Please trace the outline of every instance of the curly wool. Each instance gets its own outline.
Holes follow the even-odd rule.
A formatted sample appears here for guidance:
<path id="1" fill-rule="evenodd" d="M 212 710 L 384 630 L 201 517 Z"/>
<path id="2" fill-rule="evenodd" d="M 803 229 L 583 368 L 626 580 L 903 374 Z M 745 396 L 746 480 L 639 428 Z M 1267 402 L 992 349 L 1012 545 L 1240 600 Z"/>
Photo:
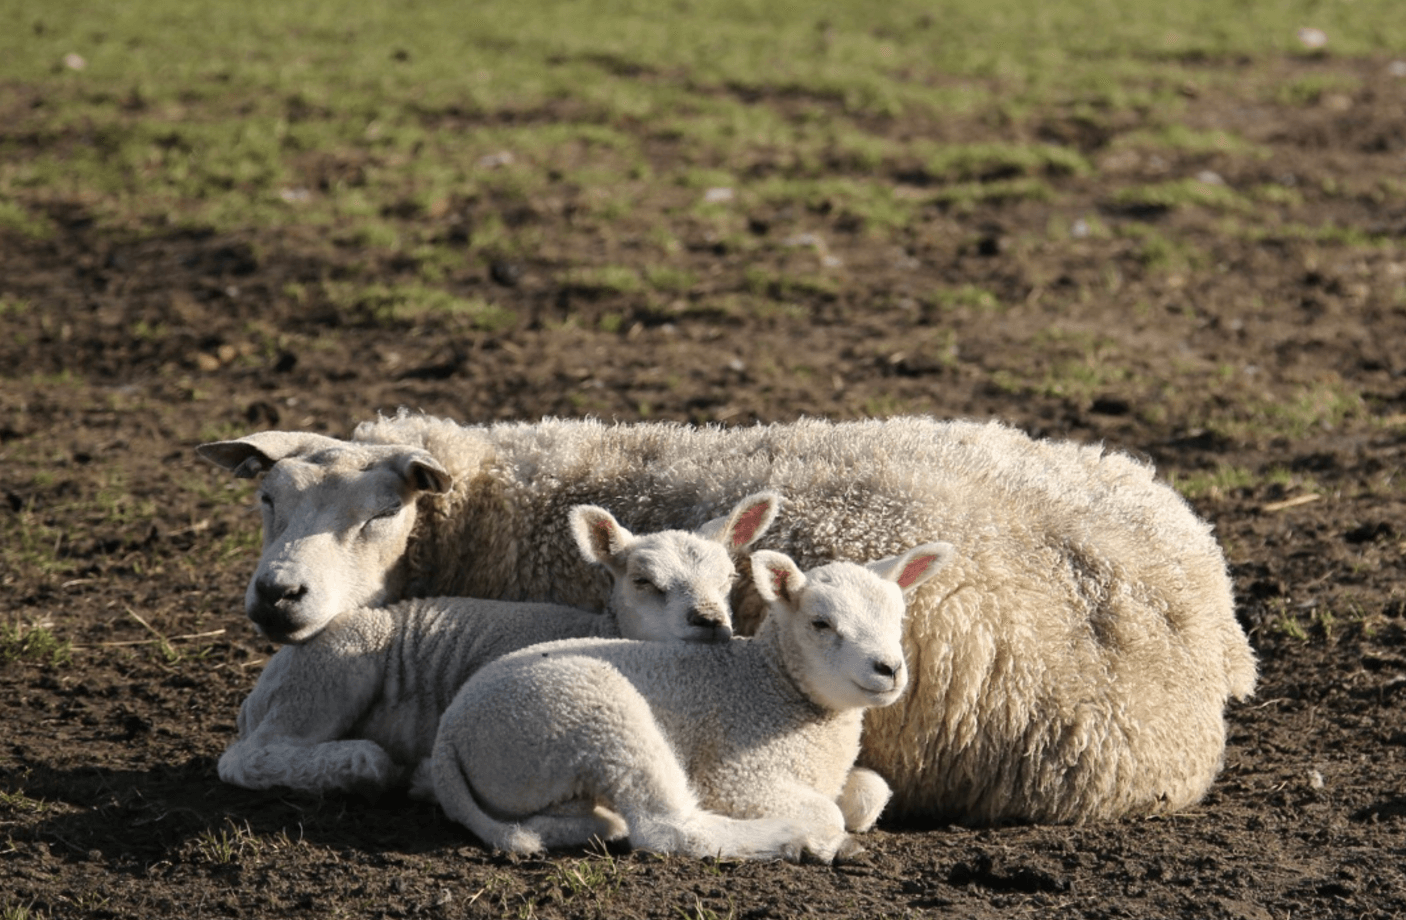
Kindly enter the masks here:
<path id="1" fill-rule="evenodd" d="M 355 440 L 424 447 L 455 477 L 449 493 L 424 497 L 421 518 L 407 552 L 412 594 L 456 594 L 601 607 L 608 586 L 579 560 L 564 524 L 566 508 L 579 502 L 609 506 L 630 529 L 694 528 L 749 492 L 774 488 L 787 498 L 779 520 L 756 546 L 786 553 L 805 569 L 833 560 L 877 559 L 918 543 L 940 539 L 956 546 L 958 559 L 918 592 L 910 605 L 904 641 L 914 682 L 899 704 L 868 714 L 860 763 L 883 774 L 893 787 L 892 814 L 977 824 L 1005 821 L 1078 822 L 1181 809 L 1201 799 L 1223 762 L 1226 702 L 1254 692 L 1256 660 L 1237 621 L 1223 555 L 1206 523 L 1144 463 L 1100 447 L 1034 439 L 1006 425 L 914 417 L 837 423 L 818 420 L 742 428 L 556 420 L 471 426 L 406 412 L 359 425 Z M 764 607 L 746 578 L 733 596 L 735 622 L 743 634 L 755 628 Z"/>

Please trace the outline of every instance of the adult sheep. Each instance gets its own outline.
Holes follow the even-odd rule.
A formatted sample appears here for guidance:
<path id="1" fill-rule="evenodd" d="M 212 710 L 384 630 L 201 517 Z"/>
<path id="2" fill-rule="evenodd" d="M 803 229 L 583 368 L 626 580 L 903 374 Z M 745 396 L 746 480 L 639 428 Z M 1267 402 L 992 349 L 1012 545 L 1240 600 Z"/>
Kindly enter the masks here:
<path id="1" fill-rule="evenodd" d="M 890 815 L 978 824 L 1006 821 L 1077 822 L 1181 809 L 1201 798 L 1223 763 L 1226 701 L 1254 691 L 1256 660 L 1234 615 L 1231 585 L 1212 531 L 1148 465 L 1100 447 L 1035 440 L 1003 424 L 911 418 L 834 423 L 818 420 L 740 428 L 556 420 L 471 426 L 405 413 L 361 424 L 350 442 L 304 433 L 272 432 L 201 446 L 200 454 L 243 476 L 270 471 L 263 488 L 302 537 L 269 541 L 250 589 L 303 608 L 338 607 L 430 594 L 552 601 L 599 609 L 610 585 L 584 568 L 564 524 L 566 508 L 582 502 L 610 506 L 632 530 L 693 529 L 746 494 L 772 488 L 787 497 L 779 522 L 757 546 L 786 553 L 806 570 L 829 561 L 877 559 L 930 540 L 953 543 L 959 557 L 913 597 L 904 635 L 914 681 L 901 702 L 869 715 L 859 763 L 884 775 L 893 787 Z M 764 606 L 746 577 L 733 595 L 734 623 L 742 634 L 755 628 Z M 375 489 L 418 507 L 374 535 Z"/>

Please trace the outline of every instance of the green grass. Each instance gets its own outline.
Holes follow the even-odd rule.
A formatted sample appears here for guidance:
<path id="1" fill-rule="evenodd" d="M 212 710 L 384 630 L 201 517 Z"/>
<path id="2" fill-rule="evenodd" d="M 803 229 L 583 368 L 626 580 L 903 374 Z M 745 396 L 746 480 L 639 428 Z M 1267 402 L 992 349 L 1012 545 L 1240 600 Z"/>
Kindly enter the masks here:
<path id="1" fill-rule="evenodd" d="M 276 294 L 311 309 L 327 306 L 362 324 L 403 329 L 431 316 L 454 330 L 500 333 L 526 321 L 478 283 L 494 259 L 528 260 L 551 285 L 604 304 L 580 323 L 608 332 L 626 331 L 637 308 L 710 316 L 759 315 L 803 320 L 816 304 L 850 300 L 846 241 L 921 253 L 927 265 L 946 264 L 948 223 L 1025 208 L 1048 220 L 1053 248 L 1108 241 L 1109 260 L 1077 302 L 1121 296 L 1126 283 L 1179 277 L 1215 264 L 1206 232 L 1327 247 L 1393 247 L 1392 231 L 1337 225 L 1314 209 L 1321 200 L 1402 203 L 1406 184 L 1395 178 L 1322 177 L 1287 185 L 1265 167 L 1266 150 L 1226 127 L 1196 128 L 1178 120 L 1199 94 L 1241 92 L 1263 107 L 1317 107 L 1368 88 L 1363 78 L 1313 69 L 1322 56 L 1388 58 L 1406 50 L 1406 22 L 1395 1 L 1141 4 L 1063 0 L 956 0 L 938 9 L 924 2 L 697 0 L 659 10 L 627 1 L 462 4 L 439 0 L 407 5 L 257 0 L 236 7 L 160 0 L 18 0 L 0 11 L 0 235 L 40 241 L 60 230 L 54 206 L 78 206 L 105 233 L 133 239 L 196 228 L 261 240 L 254 261 L 294 239 L 298 255 L 338 269 Z M 997 384 L 1009 390 L 1079 399 L 1122 381 L 1110 361 L 1073 353 L 1035 370 L 996 369 Z M 1295 433 L 1357 416 L 1353 393 L 1312 393 L 1206 423 Z M 927 280 L 907 296 L 945 311 L 1000 312 L 1022 308 L 1002 302 L 989 278 L 955 278 L 946 289 Z M 781 255 L 784 268 L 715 267 L 700 252 Z M 51 535 L 32 525 L 18 544 L 39 565 Z M 1109 138 L 1106 149 L 1059 140 L 1061 124 Z M 1310 23 L 1330 36 L 1326 52 L 1304 50 L 1295 32 Z M 102 514 L 114 521 L 148 510 L 109 494 Z M 36 307 L 0 291 L 0 316 L 24 315 Z M 139 325 L 131 335 L 155 342 L 172 331 Z M 1206 181 L 1208 170 L 1253 177 L 1243 183 Z M 1288 78 L 1273 76 L 1286 58 L 1304 61 Z M 1144 313 L 1157 298 L 1144 289 L 1134 294 Z M 276 353 L 276 331 L 257 334 Z M 1090 189 L 1111 188 L 1091 207 Z"/>
<path id="2" fill-rule="evenodd" d="M 1251 206 L 1242 195 L 1226 185 L 1190 178 L 1126 187 L 1117 191 L 1113 197 L 1113 203 L 1122 208 L 1169 210 L 1185 208 L 1201 208 L 1221 212 L 1245 212 L 1251 210 Z"/>
<path id="3" fill-rule="evenodd" d="M 29 661 L 56 667 L 70 664 L 72 660 L 72 648 L 68 640 L 59 639 L 46 627 L 37 625 L 27 626 L 0 624 L 0 661 Z"/>

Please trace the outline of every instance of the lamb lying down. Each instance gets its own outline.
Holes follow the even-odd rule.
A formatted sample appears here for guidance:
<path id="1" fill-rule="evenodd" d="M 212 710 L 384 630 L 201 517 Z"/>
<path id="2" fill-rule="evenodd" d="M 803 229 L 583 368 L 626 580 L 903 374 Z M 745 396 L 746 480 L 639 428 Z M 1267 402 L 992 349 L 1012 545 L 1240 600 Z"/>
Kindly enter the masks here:
<path id="1" fill-rule="evenodd" d="M 383 608 L 357 608 L 335 617 L 298 645 L 286 645 L 275 654 L 240 709 L 239 738 L 222 754 L 217 767 L 223 781 L 253 789 L 287 787 L 300 790 L 377 792 L 411 780 L 413 771 L 430 755 L 440 716 L 464 681 L 490 661 L 525 646 L 562 638 L 615 636 L 693 642 L 726 641 L 732 634 L 727 596 L 736 574 L 733 556 L 756 540 L 774 520 L 780 497 L 767 491 L 743 499 L 727 516 L 704 524 L 697 532 L 665 531 L 636 538 L 601 507 L 575 506 L 569 517 L 581 553 L 609 570 L 614 582 L 605 615 L 559 605 L 456 598 L 418 599 Z M 430 793 L 426 773 L 413 791 Z"/>
<path id="2" fill-rule="evenodd" d="M 845 831 L 855 821 L 839 801 L 857 785 L 872 793 L 877 774 L 850 771 L 859 749 L 863 711 L 895 702 L 908 681 L 902 643 L 905 596 L 951 560 L 953 547 L 933 542 L 865 566 L 841 561 L 802 573 L 788 556 L 765 550 L 752 555 L 752 572 L 769 610 L 755 638 L 705 646 L 604 640 L 564 640 L 522 650 L 484 667 L 464 685 L 442 718 L 430 766 L 437 798 L 448 814 L 495 848 L 523 853 L 626 835 L 634 847 L 665 853 L 734 858 L 816 858 L 827 862 L 860 850 Z"/>

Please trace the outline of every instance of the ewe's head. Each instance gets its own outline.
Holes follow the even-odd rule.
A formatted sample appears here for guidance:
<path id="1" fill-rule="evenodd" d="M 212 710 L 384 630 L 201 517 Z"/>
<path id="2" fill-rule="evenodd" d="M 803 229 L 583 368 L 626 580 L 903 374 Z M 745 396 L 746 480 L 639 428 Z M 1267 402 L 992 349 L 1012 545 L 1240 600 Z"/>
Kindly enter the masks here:
<path id="1" fill-rule="evenodd" d="M 937 573 L 955 555 L 952 545 L 939 542 L 921 545 L 902 554 L 862 565 L 848 562 L 829 563 L 803 574 L 789 556 L 771 550 L 752 554 L 753 575 L 758 592 L 770 607 L 761 634 L 770 633 L 780 648 L 784 666 L 804 692 L 818 704 L 831 711 L 884 706 L 896 701 L 909 680 L 902 645 L 902 627 L 908 593 Z"/>
<path id="2" fill-rule="evenodd" d="M 605 509 L 584 504 L 571 509 L 571 529 L 583 556 L 590 562 L 599 562 L 609 571 L 614 582 L 608 604 L 623 637 L 650 640 L 725 641 L 732 636 L 732 623 L 728 596 L 737 574 L 733 556 L 753 543 L 774 522 L 780 499 L 774 492 L 764 492 L 744 498 L 728 515 L 708 522 L 692 533 L 669 530 L 643 536 L 632 535 Z"/>
<path id="3" fill-rule="evenodd" d="M 263 551 L 246 593 L 246 613 L 260 631 L 275 642 L 300 643 L 312 638 L 335 616 L 354 607 L 381 604 L 399 593 L 404 575 L 401 563 L 416 516 L 416 496 L 422 492 L 446 492 L 451 484 L 448 472 L 426 451 L 403 446 L 355 444 L 315 434 L 269 431 L 239 439 L 199 445 L 197 454 L 245 479 L 265 474 L 259 493 L 263 516 Z"/>

